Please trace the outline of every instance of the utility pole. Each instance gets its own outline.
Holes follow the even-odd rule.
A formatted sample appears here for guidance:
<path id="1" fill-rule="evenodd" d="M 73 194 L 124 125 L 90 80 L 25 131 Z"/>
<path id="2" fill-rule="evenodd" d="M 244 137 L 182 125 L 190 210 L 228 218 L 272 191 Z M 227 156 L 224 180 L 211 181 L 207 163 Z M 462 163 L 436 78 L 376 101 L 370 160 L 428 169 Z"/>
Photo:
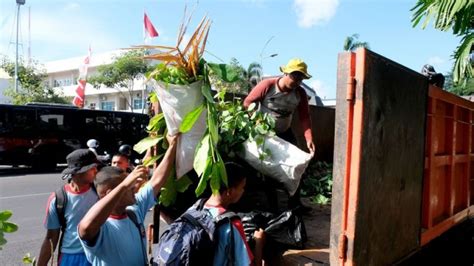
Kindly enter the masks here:
<path id="1" fill-rule="evenodd" d="M 29 6 L 28 9 L 28 54 L 27 63 L 29 67 L 31 64 L 31 6 Z"/>
<path id="2" fill-rule="evenodd" d="M 16 27 L 16 50 L 15 69 L 14 79 L 15 88 L 15 92 L 18 93 L 18 44 L 19 26 L 20 8 L 21 5 L 24 5 L 26 0 L 16 0 L 17 6 L 17 16 Z"/>

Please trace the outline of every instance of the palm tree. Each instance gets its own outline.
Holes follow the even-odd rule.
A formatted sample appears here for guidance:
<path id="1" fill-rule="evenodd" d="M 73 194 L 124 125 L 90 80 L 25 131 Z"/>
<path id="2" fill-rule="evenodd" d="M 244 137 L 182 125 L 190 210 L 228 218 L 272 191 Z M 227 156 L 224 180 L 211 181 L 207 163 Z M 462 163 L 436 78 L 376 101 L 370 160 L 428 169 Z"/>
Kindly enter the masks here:
<path id="1" fill-rule="evenodd" d="M 360 34 L 353 34 L 350 36 L 346 37 L 345 42 L 344 40 L 344 45 L 343 47 L 344 51 L 353 51 L 358 48 L 360 47 L 369 48 L 369 43 L 367 42 L 362 42 L 358 41 L 359 35 Z"/>
<path id="2" fill-rule="evenodd" d="M 254 62 L 250 64 L 247 71 L 247 76 L 248 80 L 250 83 L 252 88 L 259 82 L 262 80 L 263 76 L 263 69 L 260 63 Z"/>
<path id="3" fill-rule="evenodd" d="M 462 81 L 466 85 L 468 79 L 473 77 L 473 63 L 470 58 L 474 52 L 474 0 L 418 0 L 417 4 L 411 10 L 413 13 L 412 23 L 414 28 L 424 19 L 421 27 L 424 28 L 428 25 L 431 19 L 434 19 L 434 27 L 442 31 L 447 31 L 452 29 L 454 34 L 462 37 L 460 44 L 454 52 L 453 57 L 455 60 L 453 71 L 453 81 L 456 85 Z"/>

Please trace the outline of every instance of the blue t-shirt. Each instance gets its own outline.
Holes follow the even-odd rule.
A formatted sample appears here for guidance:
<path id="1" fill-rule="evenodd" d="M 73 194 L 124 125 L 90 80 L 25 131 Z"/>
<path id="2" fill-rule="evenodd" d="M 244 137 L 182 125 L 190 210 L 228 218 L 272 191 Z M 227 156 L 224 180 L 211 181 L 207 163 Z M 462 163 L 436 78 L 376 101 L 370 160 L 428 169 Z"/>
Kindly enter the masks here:
<path id="1" fill-rule="evenodd" d="M 233 244 L 233 249 L 235 261 L 232 265 L 239 266 L 247 266 L 252 265 L 253 257 L 247 242 L 246 242 L 242 224 L 239 219 L 233 220 L 231 226 L 229 223 L 225 223 L 219 226 L 216 230 L 216 249 L 214 254 L 214 258 L 213 265 L 217 266 L 226 265 L 230 265 L 230 262 L 228 260 L 229 257 L 227 253 L 229 249 L 230 245 L 231 237 L 230 238 L 231 230 L 232 225 Z M 214 218 L 226 211 L 221 207 L 211 207 L 205 206 L 205 209 L 208 209 L 210 213 Z"/>
<path id="2" fill-rule="evenodd" d="M 87 258 L 94 266 L 110 266 L 125 265 L 129 266 L 138 265 L 142 266 L 145 265 L 143 254 L 143 247 L 146 251 L 146 237 L 142 238 L 138 229 L 132 221 L 126 215 L 121 217 L 110 216 L 107 220 L 101 227 L 95 243 L 89 243 L 81 239 Z M 135 194 L 136 204 L 127 208 L 132 210 L 135 214 L 139 223 L 143 223 L 147 212 L 151 207 L 155 205 L 156 201 L 152 186 L 148 182 L 139 192 Z M 144 246 L 140 243 L 141 240 Z"/>
<path id="3" fill-rule="evenodd" d="M 64 209 L 64 213 L 66 221 L 66 227 L 61 248 L 61 253 L 72 254 L 76 254 L 84 252 L 78 236 L 77 229 L 78 224 L 90 208 L 99 200 L 96 191 L 90 187 L 84 191 L 74 192 L 67 183 L 65 186 L 67 201 L 66 208 Z M 44 221 L 45 229 L 59 229 L 61 228 L 57 212 L 55 205 L 56 201 L 55 193 L 52 193 L 48 200 L 45 220 Z"/>

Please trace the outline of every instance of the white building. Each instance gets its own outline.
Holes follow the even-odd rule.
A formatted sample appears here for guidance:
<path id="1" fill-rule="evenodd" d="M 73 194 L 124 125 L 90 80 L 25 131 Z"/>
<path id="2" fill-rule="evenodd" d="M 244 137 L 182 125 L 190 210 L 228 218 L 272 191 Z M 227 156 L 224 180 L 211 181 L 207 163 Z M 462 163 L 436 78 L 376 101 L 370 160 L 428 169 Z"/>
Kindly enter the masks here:
<path id="1" fill-rule="evenodd" d="M 115 89 L 117 88 L 108 88 L 103 86 L 99 89 L 94 88 L 91 84 L 86 84 L 85 97 L 85 103 L 84 108 L 91 109 L 122 111 L 131 111 L 129 104 L 133 105 L 133 112 L 141 112 L 146 102 L 147 93 L 142 80 L 134 80 L 134 86 L 131 97 L 127 88 Z M 85 56 L 47 62 L 45 66 L 48 77 L 46 81 L 48 85 L 52 87 L 57 91 L 68 97 L 74 97 L 77 86 L 77 81 L 79 74 L 79 68 L 84 60 Z M 89 77 L 97 73 L 98 66 L 112 63 L 115 57 L 126 51 L 113 51 L 100 54 L 92 54 L 88 70 Z"/>

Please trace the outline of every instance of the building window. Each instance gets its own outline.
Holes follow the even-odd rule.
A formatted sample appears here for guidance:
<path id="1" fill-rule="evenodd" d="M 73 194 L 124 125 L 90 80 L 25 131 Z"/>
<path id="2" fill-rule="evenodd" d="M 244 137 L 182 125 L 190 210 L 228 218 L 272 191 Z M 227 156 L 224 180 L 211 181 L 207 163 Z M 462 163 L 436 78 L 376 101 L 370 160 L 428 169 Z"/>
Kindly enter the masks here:
<path id="1" fill-rule="evenodd" d="M 133 102 L 133 108 L 136 109 L 142 109 L 143 107 L 143 99 L 139 98 L 141 99 L 134 99 Z"/>
<path id="2" fill-rule="evenodd" d="M 101 110 L 105 110 L 112 111 L 115 109 L 115 103 L 112 101 L 103 101 L 105 102 L 101 102 Z"/>
<path id="3" fill-rule="evenodd" d="M 63 78 L 65 79 L 57 79 L 53 81 L 54 88 L 55 87 L 69 86 L 74 84 L 74 81 L 72 79 L 68 78 Z"/>

